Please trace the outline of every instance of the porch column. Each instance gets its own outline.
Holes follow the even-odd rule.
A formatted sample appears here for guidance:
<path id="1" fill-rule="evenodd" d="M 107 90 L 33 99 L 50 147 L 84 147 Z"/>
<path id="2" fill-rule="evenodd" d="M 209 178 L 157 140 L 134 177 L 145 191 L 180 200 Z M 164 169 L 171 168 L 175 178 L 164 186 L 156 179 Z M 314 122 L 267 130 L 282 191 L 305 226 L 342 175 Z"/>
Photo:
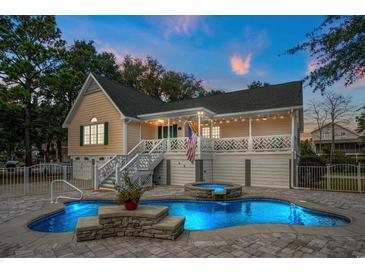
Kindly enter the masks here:
<path id="1" fill-rule="evenodd" d="M 198 115 L 198 130 L 197 145 L 197 152 L 200 158 L 201 152 L 201 113 L 199 110 Z"/>
<path id="2" fill-rule="evenodd" d="M 210 129 L 209 133 L 210 131 L 209 138 L 212 138 L 212 129 L 213 121 L 211 118 L 210 123 Z"/>
<path id="3" fill-rule="evenodd" d="M 168 117 L 168 127 L 167 142 L 167 149 L 169 152 L 170 148 L 170 120 Z"/>
<path id="4" fill-rule="evenodd" d="M 251 151 L 253 147 L 252 132 L 252 119 L 253 118 L 249 117 L 249 134 L 248 147 L 249 151 Z"/>
<path id="5" fill-rule="evenodd" d="M 295 137 L 294 133 L 295 131 L 295 116 L 293 110 L 291 112 L 291 147 L 292 151 L 294 151 L 294 147 Z"/>

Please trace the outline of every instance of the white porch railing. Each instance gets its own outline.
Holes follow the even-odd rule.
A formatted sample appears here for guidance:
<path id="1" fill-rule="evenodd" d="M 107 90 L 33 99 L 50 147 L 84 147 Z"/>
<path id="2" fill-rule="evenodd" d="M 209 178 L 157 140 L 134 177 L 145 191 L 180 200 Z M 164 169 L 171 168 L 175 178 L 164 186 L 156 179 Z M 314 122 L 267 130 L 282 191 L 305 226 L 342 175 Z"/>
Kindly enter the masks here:
<path id="1" fill-rule="evenodd" d="M 255 152 L 289 151 L 292 147 L 291 135 L 273 135 L 271 136 L 253 136 L 250 143 L 250 137 L 242 137 L 220 138 L 199 138 L 197 145 L 197 152 L 246 152 L 250 151 Z M 167 152 L 186 152 L 188 145 L 188 137 L 181 137 L 179 138 L 173 138 L 167 139 Z M 143 140 L 147 143 L 156 144 L 159 140 Z"/>
<path id="2" fill-rule="evenodd" d="M 180 138 L 172 138 L 168 139 L 167 150 L 170 152 L 184 152 L 187 150 L 188 146 L 188 137 L 182 137 Z"/>
<path id="3" fill-rule="evenodd" d="M 253 140 L 252 149 L 254 151 L 285 151 L 291 149 L 292 146 L 291 141 L 291 135 L 275 135 L 273 136 L 253 136 L 252 139 Z"/>
<path id="4" fill-rule="evenodd" d="M 256 152 L 269 151 L 286 151 L 292 149 L 291 142 L 291 135 L 276 135 L 274 136 L 253 136 L 251 143 L 249 137 L 218 138 L 217 139 L 201 138 L 201 152 L 244 152 L 251 151 Z"/>

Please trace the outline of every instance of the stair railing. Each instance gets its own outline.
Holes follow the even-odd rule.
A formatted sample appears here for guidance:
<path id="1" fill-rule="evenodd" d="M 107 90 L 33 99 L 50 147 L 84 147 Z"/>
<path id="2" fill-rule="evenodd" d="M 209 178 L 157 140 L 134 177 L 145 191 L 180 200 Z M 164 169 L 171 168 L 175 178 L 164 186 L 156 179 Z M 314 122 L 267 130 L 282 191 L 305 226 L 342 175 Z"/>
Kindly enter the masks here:
<path id="1" fill-rule="evenodd" d="M 57 204 L 59 199 L 63 198 L 64 199 L 81 200 L 83 197 L 83 191 L 82 191 L 78 188 L 72 184 L 65 180 L 53 180 L 51 183 L 51 203 L 53 203 Z M 58 182 L 62 182 L 62 183 L 67 185 L 74 189 L 80 193 L 80 197 L 78 198 L 73 197 L 65 196 L 60 195 L 55 198 L 57 199 L 54 199 L 54 183 L 60 183 Z"/>

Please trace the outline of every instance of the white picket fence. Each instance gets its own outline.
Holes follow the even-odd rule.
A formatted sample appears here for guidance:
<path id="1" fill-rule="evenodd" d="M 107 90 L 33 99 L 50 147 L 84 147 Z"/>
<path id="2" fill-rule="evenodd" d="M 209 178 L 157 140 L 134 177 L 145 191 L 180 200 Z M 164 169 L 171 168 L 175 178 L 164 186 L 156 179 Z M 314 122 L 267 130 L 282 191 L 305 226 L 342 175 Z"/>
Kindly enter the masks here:
<path id="1" fill-rule="evenodd" d="M 296 184 L 292 187 L 300 189 L 307 189 L 331 191 L 350 192 L 365 192 L 365 166 L 361 165 L 337 164 L 338 165 L 316 166 L 298 166 L 296 171 L 297 177 Z"/>
<path id="2" fill-rule="evenodd" d="M 50 193 L 51 182 L 54 180 L 64 180 L 68 181 L 72 184 L 81 189 L 89 189 L 93 188 L 93 171 L 91 166 L 74 172 L 73 167 L 69 165 L 51 164 L 40 164 L 29 167 L 4 168 L 0 168 L 0 197 L 40 194 L 45 193 Z M 65 192 L 72 191 L 74 190 L 66 185 L 55 185 L 55 192 Z"/>

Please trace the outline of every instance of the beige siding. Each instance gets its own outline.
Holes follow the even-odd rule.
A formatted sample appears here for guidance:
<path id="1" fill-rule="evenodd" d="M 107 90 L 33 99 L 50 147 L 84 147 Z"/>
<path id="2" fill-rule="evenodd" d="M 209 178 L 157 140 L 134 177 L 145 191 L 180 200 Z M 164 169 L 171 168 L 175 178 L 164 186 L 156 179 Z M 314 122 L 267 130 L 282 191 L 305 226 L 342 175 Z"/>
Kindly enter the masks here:
<path id="1" fill-rule="evenodd" d="M 232 183 L 244 185 L 245 183 L 245 156 L 221 155 L 216 155 L 213 160 L 213 181 L 215 182 L 228 183 Z"/>
<path id="2" fill-rule="evenodd" d="M 143 122 L 141 125 L 141 131 L 142 139 L 157 139 L 158 135 L 157 134 L 157 125 L 155 125 Z"/>
<path id="3" fill-rule="evenodd" d="M 204 181 L 208 183 L 212 183 L 213 179 L 213 161 L 210 159 L 204 159 L 203 162 L 203 177 Z"/>
<path id="4" fill-rule="evenodd" d="M 195 182 L 195 165 L 190 162 L 191 161 L 183 160 L 171 160 L 170 164 L 171 166 L 171 184 L 174 185 L 183 185 L 187 183 L 190 183 Z"/>
<path id="5" fill-rule="evenodd" d="M 138 122 L 132 122 L 128 124 L 127 137 L 127 143 L 128 151 L 130 151 L 132 149 L 139 143 L 140 139 L 140 123 Z"/>
<path id="6" fill-rule="evenodd" d="M 249 134 L 249 124 L 247 120 L 245 122 L 239 121 L 240 122 L 235 122 L 233 121 L 229 123 L 223 122 L 225 123 L 219 124 L 219 123 L 213 126 L 220 126 L 221 138 L 237 137 L 241 137 L 248 136 Z"/>
<path id="7" fill-rule="evenodd" d="M 272 158 L 264 157 L 252 159 L 251 166 L 251 186 L 270 187 L 289 188 L 289 179 L 290 175 L 289 164 L 289 157 L 281 157 L 277 156 Z"/>
<path id="8" fill-rule="evenodd" d="M 162 160 L 160 164 L 154 169 L 154 180 L 159 184 L 166 184 L 166 160 Z"/>
<path id="9" fill-rule="evenodd" d="M 278 118 L 274 120 L 270 118 L 268 120 L 264 121 L 262 120 L 258 121 L 254 120 L 252 124 L 252 135 L 255 136 L 279 135 L 284 135 L 292 133 L 291 132 L 291 120 L 290 116 L 286 116 L 282 119 Z"/>
<path id="10" fill-rule="evenodd" d="M 68 129 L 68 151 L 69 155 L 106 155 L 122 153 L 123 149 L 123 122 L 121 118 L 121 115 L 115 108 L 102 91 L 99 91 L 84 95 L 80 104 L 76 110 L 70 123 Z M 109 136 L 108 145 L 88 145 L 80 146 L 80 126 L 89 124 L 92 117 L 96 117 L 100 123 L 107 122 L 109 123 Z"/>
<path id="11" fill-rule="evenodd" d="M 339 125 L 335 125 L 335 140 L 344 140 L 342 141 L 357 139 L 359 136 L 355 134 L 349 130 L 346 129 L 338 126 Z M 322 134 L 326 133 L 328 134 L 328 138 L 322 138 L 322 141 L 328 141 L 332 139 L 332 129 L 331 125 L 328 125 L 322 129 Z M 313 141 L 319 141 L 319 131 L 317 131 L 312 134 Z M 341 132 L 346 132 L 346 134 L 345 136 L 341 136 Z"/>

